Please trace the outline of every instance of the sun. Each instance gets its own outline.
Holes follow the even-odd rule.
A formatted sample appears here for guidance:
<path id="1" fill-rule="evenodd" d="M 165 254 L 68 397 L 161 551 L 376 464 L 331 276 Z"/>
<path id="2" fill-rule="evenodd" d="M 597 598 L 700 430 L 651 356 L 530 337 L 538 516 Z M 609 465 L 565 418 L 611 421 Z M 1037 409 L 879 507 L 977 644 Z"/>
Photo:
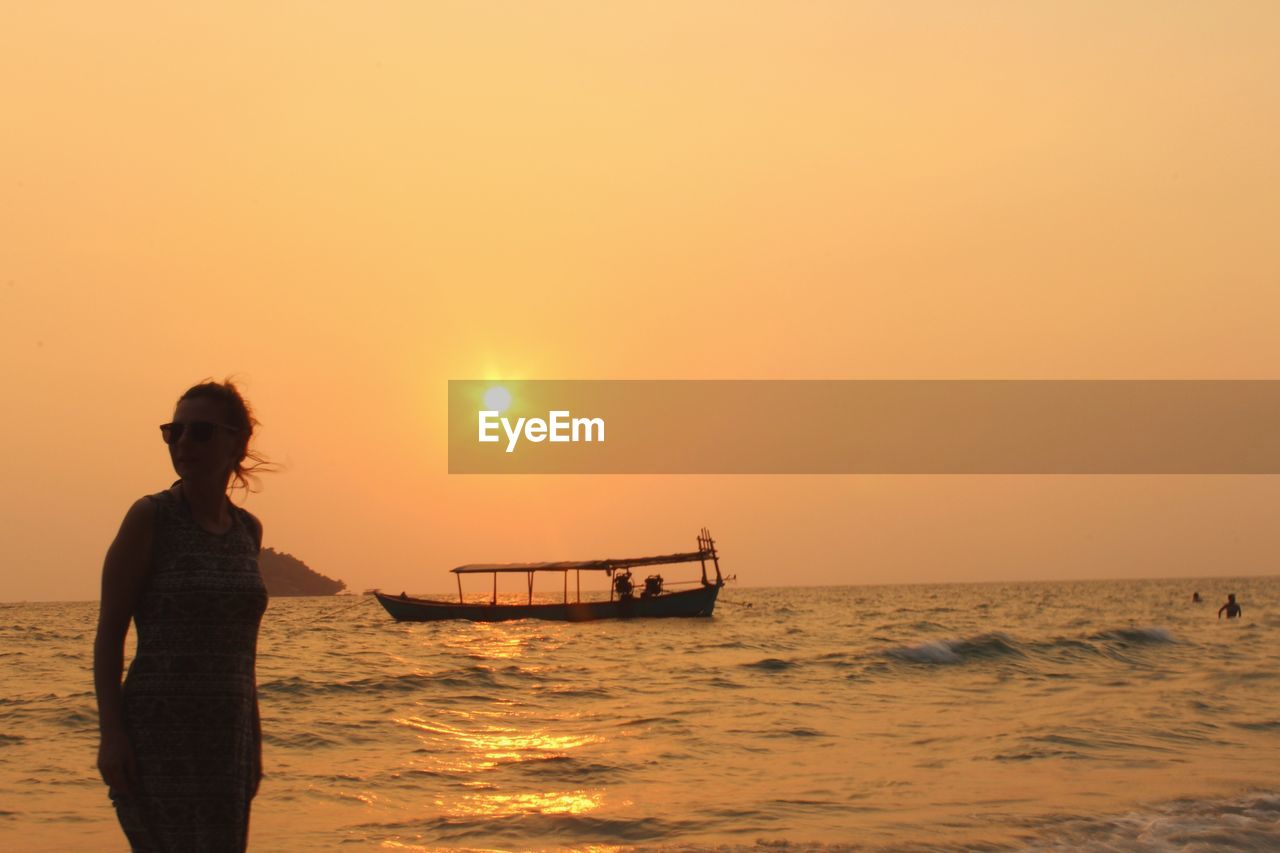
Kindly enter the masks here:
<path id="1" fill-rule="evenodd" d="M 509 408 L 512 400 L 510 392 L 500 386 L 495 386 L 486 390 L 483 397 L 484 405 L 486 410 L 502 412 Z"/>

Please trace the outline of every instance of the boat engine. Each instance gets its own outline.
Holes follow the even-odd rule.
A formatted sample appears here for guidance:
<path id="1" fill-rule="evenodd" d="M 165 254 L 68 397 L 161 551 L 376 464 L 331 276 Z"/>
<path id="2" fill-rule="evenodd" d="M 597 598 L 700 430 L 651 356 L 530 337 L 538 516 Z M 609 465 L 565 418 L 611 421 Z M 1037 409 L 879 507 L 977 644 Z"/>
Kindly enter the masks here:
<path id="1" fill-rule="evenodd" d="M 631 578 L 631 572 L 627 570 L 616 575 L 614 579 L 614 588 L 617 594 L 620 599 L 631 598 L 633 594 L 633 584 Z"/>
<path id="2" fill-rule="evenodd" d="M 661 595 L 663 584 L 663 579 L 661 575 L 651 575 L 645 578 L 645 586 L 641 597 L 653 597 Z"/>

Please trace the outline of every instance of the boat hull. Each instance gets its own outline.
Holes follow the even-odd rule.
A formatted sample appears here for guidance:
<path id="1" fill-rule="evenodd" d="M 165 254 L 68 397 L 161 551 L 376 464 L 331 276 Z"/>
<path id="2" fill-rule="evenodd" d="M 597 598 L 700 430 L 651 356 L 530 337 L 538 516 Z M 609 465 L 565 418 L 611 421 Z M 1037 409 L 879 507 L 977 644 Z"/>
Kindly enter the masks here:
<path id="1" fill-rule="evenodd" d="M 387 595 L 380 592 L 372 593 L 396 621 L 431 621 L 460 619 L 487 622 L 533 619 L 577 622 L 610 619 L 712 616 L 720 586 L 712 584 L 703 587 L 646 598 L 632 598 L 619 600 L 539 604 L 471 604 Z"/>

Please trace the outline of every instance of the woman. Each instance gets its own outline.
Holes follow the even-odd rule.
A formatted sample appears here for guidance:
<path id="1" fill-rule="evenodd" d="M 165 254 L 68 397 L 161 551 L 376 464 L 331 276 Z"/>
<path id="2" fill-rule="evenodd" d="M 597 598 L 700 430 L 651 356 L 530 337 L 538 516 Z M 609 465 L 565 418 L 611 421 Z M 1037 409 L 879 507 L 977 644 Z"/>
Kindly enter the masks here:
<path id="1" fill-rule="evenodd" d="M 101 735 L 98 765 L 127 838 L 135 851 L 243 851 L 247 844 L 249 807 L 261 777 L 261 740 L 255 684 L 255 655 L 259 623 L 268 599 L 257 565 L 263 530 L 255 516 L 229 502 L 228 483 L 248 489 L 248 477 L 266 461 L 248 448 L 257 422 L 232 382 L 195 385 L 180 397 L 171 422 L 160 427 L 179 480 L 166 490 L 139 499 L 129 509 L 105 559 L 94 665 Z M 138 630 L 136 653 L 122 687 L 123 643 L 132 618 Z"/>

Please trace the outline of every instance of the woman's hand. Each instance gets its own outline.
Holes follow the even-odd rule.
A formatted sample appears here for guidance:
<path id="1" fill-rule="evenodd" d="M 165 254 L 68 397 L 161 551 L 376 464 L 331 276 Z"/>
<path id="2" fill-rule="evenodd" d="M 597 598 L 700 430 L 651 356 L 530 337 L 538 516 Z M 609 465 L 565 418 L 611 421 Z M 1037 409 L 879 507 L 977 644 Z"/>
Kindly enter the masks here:
<path id="1" fill-rule="evenodd" d="M 104 781 L 110 788 L 126 793 L 134 791 L 137 784 L 137 772 L 133 749 L 126 734 L 122 729 L 103 732 L 100 743 L 98 758 L 98 769 Z"/>

